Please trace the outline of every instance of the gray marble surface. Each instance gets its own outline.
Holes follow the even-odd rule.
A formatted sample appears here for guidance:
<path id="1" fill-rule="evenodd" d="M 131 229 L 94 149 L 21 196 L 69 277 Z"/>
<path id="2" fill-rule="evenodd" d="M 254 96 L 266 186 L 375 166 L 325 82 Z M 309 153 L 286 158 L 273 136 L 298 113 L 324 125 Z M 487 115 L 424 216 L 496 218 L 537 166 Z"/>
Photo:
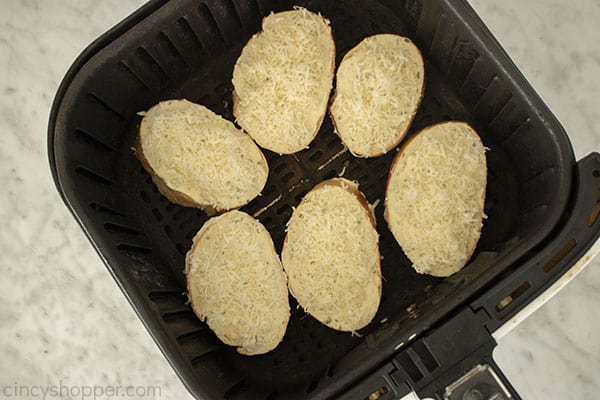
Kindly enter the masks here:
<path id="1" fill-rule="evenodd" d="M 161 398 L 173 399 L 191 398 L 157 348 L 57 194 L 51 179 L 46 154 L 46 126 L 52 98 L 66 69 L 88 43 L 139 6 L 140 0 L 74 1 L 1 0 L 0 6 L 0 184 L 3 189 L 0 194 L 0 272 L 0 388 L 31 385 L 143 385 L 159 385 Z M 595 0 L 562 1 L 556 0 L 503 1 L 473 0 L 473 5 L 568 131 L 578 158 L 600 147 L 600 127 L 595 122 L 600 106 L 600 26 L 600 3 Z M 502 339 L 496 352 L 498 362 L 525 399 L 591 399 L 600 397 L 600 323 L 596 314 L 600 306 L 600 260 L 595 259 L 578 277 L 542 308 Z M 21 397 L 0 390 L 0 398 L 37 398 L 33 392 Z"/>

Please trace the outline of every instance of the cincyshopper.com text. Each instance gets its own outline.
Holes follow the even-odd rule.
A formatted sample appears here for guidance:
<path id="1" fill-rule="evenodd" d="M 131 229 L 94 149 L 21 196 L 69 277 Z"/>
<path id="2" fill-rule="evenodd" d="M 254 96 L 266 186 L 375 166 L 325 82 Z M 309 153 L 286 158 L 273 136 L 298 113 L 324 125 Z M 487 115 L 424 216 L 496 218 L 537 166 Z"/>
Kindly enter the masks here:
<path id="1" fill-rule="evenodd" d="M 57 384 L 45 385 L 24 385 L 16 383 L 9 385 L 0 385 L 0 398 L 13 399 L 62 399 L 66 398 L 84 400 L 106 400 L 120 398 L 124 399 L 128 398 L 139 399 L 159 399 L 162 395 L 162 391 L 160 386 L 140 385 L 136 386 L 132 385 L 80 385 L 66 384 L 61 381 Z"/>

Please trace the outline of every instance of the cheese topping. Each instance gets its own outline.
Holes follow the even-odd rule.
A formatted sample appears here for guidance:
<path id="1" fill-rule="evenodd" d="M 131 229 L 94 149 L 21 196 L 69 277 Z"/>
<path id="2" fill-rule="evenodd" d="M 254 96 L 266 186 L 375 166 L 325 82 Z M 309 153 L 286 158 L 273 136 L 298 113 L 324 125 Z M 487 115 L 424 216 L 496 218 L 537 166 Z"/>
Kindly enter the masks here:
<path id="1" fill-rule="evenodd" d="M 172 189 L 188 195 L 196 202 L 203 205 L 209 205 L 217 209 L 229 209 L 241 206 L 260 194 L 267 180 L 268 168 L 262 153 L 249 136 L 239 130 L 230 122 L 213 113 L 205 107 L 182 100 L 175 100 L 161 103 L 150 110 L 143 119 L 142 126 L 141 144 L 144 156 L 155 173 Z"/>
<path id="2" fill-rule="evenodd" d="M 263 21 L 263 31 L 253 36 L 244 48 L 235 66 L 233 74 L 233 84 L 235 89 L 236 103 L 234 110 L 238 123 L 253 137 L 260 146 L 281 154 L 289 154 L 307 147 L 318 129 L 325 114 L 330 91 L 332 87 L 335 50 L 328 21 L 305 9 L 300 8 L 295 10 L 268 15 Z"/>
<path id="3" fill-rule="evenodd" d="M 335 329 L 347 331 L 355 331 L 367 325 L 373 318 L 378 308 L 381 291 L 381 276 L 377 233 L 372 224 L 369 210 L 365 208 L 354 194 L 348 188 L 356 189 L 356 185 L 344 179 L 333 179 L 342 183 L 341 187 L 335 184 L 326 184 L 309 193 L 294 212 L 288 224 L 287 235 L 282 254 L 282 261 L 288 277 L 290 291 L 304 310 L 326 325 Z"/>
<path id="4" fill-rule="evenodd" d="M 389 225 L 396 239 L 418 272 L 439 276 L 447 276 L 461 269 L 471 256 L 481 232 L 486 184 L 486 165 L 485 150 L 478 136 L 467 124 L 451 122 L 430 127 L 418 134 L 401 152 L 391 172 L 386 197 L 386 212 Z"/>
<path id="5" fill-rule="evenodd" d="M 349 52 L 344 58 L 337 72 L 336 93 L 331 109 L 337 132 L 354 155 L 370 157 L 385 153 L 400 141 L 419 105 L 424 81 L 423 62 L 419 51 L 410 40 L 400 36 L 388 34 L 383 34 L 367 38 Z"/>
<path id="6" fill-rule="evenodd" d="M 194 239 L 194 244 L 186 259 L 186 267 L 190 293 L 194 310 L 200 319 L 204 320 L 224 343 L 239 347 L 238 351 L 243 354 L 257 354 L 264 353 L 276 347 L 284 335 L 289 317 L 289 308 L 286 278 L 269 234 L 262 224 L 247 214 L 237 211 L 232 211 L 208 221 Z"/>

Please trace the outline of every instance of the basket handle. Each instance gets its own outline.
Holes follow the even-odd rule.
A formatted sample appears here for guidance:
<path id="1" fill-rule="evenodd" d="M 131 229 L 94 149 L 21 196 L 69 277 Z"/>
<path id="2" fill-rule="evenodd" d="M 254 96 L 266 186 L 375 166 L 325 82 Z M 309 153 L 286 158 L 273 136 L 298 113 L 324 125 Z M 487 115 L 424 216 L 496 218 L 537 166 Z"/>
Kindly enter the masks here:
<path id="1" fill-rule="evenodd" d="M 421 399 L 454 400 L 478 399 L 487 400 L 521 400 L 518 394 L 493 360 L 492 355 L 496 342 L 484 326 L 487 317 L 483 311 L 476 313 L 467 307 L 448 321 L 395 355 L 392 359 L 338 398 L 345 400 L 355 399 L 366 400 L 406 400 L 414 391 Z"/>

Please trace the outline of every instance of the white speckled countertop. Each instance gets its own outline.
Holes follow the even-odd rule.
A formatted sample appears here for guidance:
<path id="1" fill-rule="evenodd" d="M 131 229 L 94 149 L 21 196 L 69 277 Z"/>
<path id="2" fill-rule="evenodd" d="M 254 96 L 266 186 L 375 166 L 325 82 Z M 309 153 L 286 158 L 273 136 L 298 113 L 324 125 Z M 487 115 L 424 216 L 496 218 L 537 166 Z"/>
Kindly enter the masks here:
<path id="1" fill-rule="evenodd" d="M 10 388 L 35 385 L 94 386 L 158 385 L 162 399 L 191 398 L 136 316 L 110 275 L 59 198 L 51 179 L 46 152 L 46 127 L 51 101 L 67 68 L 87 44 L 143 3 L 139 0 L 65 1 L 5 0 L 0 14 L 0 184 L 3 188 L 0 197 L 0 272 L 0 390 L 0 398 L 43 398 L 32 392 L 19 397 Z M 600 148 L 600 126 L 596 122 L 600 106 L 600 26 L 600 3 L 595 0 L 569 2 L 554 0 L 507 1 L 472 0 L 472 4 L 567 130 L 578 158 Z M 560 293 L 501 340 L 495 354 L 498 362 L 524 399 L 591 399 L 600 397 L 600 321 L 596 314 L 600 307 L 600 261 L 598 257 Z"/>

